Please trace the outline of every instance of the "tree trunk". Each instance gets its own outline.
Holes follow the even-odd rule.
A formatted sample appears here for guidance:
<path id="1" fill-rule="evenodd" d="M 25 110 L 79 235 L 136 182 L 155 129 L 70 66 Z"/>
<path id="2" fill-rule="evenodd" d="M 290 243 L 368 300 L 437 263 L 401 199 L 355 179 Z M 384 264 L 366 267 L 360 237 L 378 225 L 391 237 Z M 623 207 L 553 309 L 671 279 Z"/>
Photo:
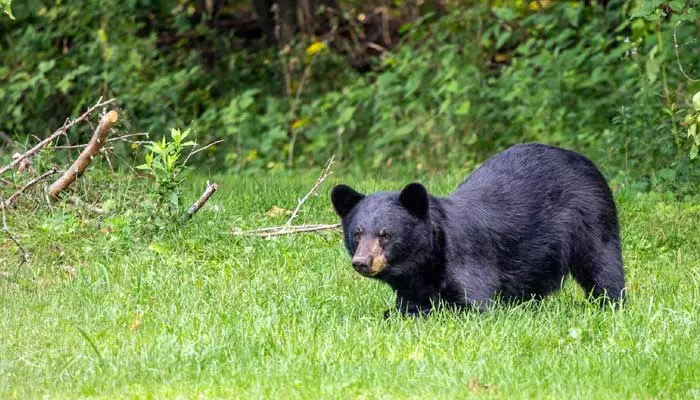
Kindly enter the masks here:
<path id="1" fill-rule="evenodd" d="M 253 8 L 258 20 L 258 23 L 265 36 L 268 45 L 274 45 L 277 41 L 275 35 L 275 26 L 274 15 L 272 11 L 273 0 L 252 0 Z"/>

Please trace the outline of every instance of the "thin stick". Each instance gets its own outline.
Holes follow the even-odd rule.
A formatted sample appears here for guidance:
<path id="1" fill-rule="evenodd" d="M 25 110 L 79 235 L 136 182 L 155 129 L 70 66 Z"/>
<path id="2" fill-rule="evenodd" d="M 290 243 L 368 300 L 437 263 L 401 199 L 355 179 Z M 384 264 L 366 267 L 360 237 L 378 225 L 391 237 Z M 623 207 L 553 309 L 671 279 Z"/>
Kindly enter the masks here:
<path id="1" fill-rule="evenodd" d="M 11 163 L 4 167 L 0 168 L 0 175 L 10 170 L 20 163 L 24 159 L 33 155 L 46 145 L 58 137 L 66 134 L 69 129 L 78 123 L 84 120 L 96 109 L 114 102 L 117 99 L 111 99 L 102 103 L 102 98 L 101 96 L 97 103 L 91 107 L 80 116 L 73 121 L 67 120 L 62 127 L 57 130 L 46 138 L 41 141 L 31 149 L 12 161 Z"/>
<path id="2" fill-rule="evenodd" d="M 700 82 L 700 79 L 695 79 L 688 76 L 684 70 L 681 62 L 680 59 L 678 48 L 679 47 L 677 37 L 677 30 L 682 21 L 680 19 L 676 24 L 673 31 L 674 44 L 674 48 L 678 66 L 682 75 L 689 81 L 692 82 Z"/>
<path id="3" fill-rule="evenodd" d="M 118 115 L 116 111 L 110 111 L 102 117 L 101 121 L 94 133 L 87 147 L 81 153 L 72 165 L 64 172 L 62 176 L 51 185 L 48 190 L 49 196 L 55 199 L 61 191 L 65 190 L 70 185 L 85 171 L 92 159 L 100 150 L 106 141 L 110 128 L 118 120 Z"/>
<path id="4" fill-rule="evenodd" d="M 23 192 L 45 178 L 54 174 L 58 172 L 57 167 L 52 167 L 52 168 L 40 176 L 35 178 L 19 189 L 13 194 L 3 202 L 3 207 L 7 208 L 11 207 L 16 199 L 23 194 Z"/>
<path id="5" fill-rule="evenodd" d="M 19 188 L 20 186 L 14 183 L 2 178 L 0 178 L 0 184 L 1 184 L 14 187 L 15 188 Z"/>
<path id="6" fill-rule="evenodd" d="M 21 268 L 24 264 L 29 262 L 29 253 L 25 250 L 17 239 L 12 234 L 9 229 L 6 222 L 6 213 L 4 203 L 6 202 L 0 197 L 0 207 L 2 211 L 2 230 L 19 249 L 22 253 L 22 260 L 18 268 Z"/>
<path id="7" fill-rule="evenodd" d="M 1 139 L 6 143 L 8 147 L 16 148 L 17 147 L 17 143 L 16 143 L 5 133 L 1 131 L 0 132 L 0 139 Z"/>
<path id="8" fill-rule="evenodd" d="M 140 144 L 147 142 L 145 141 L 135 141 L 127 140 L 128 138 L 138 136 L 144 136 L 148 137 L 149 133 L 147 132 L 143 132 L 141 133 L 137 133 L 129 134 L 113 138 L 108 139 L 107 142 L 119 141 L 123 141 L 131 143 Z M 52 147 L 55 149 L 75 149 L 84 148 L 88 146 L 88 144 L 81 144 L 77 145 L 62 145 Z"/>
<path id="9" fill-rule="evenodd" d="M 312 67 L 317 57 L 318 52 L 313 54 L 312 58 L 306 66 L 304 70 L 299 84 L 297 88 L 296 94 L 292 101 L 289 114 L 292 121 L 297 120 L 297 110 L 302 92 L 307 81 L 310 76 Z M 290 141 L 290 145 L 287 164 L 290 169 L 293 166 L 294 156 L 294 149 L 298 134 L 298 129 L 292 129 L 292 137 Z"/>
<path id="10" fill-rule="evenodd" d="M 265 238 L 270 237 L 295 234 L 321 231 L 326 230 L 336 230 L 340 228 L 340 224 L 318 224 L 316 225 L 304 225 L 282 226 L 257 229 L 246 231 L 234 230 L 231 234 L 238 236 L 253 236 Z"/>
<path id="11" fill-rule="evenodd" d="M 326 164 L 321 174 L 311 189 L 303 198 L 299 199 L 296 207 L 284 225 L 285 226 L 290 226 L 293 220 L 297 215 L 300 209 L 310 196 L 318 194 L 318 190 L 322 183 L 333 173 L 331 168 L 334 163 L 335 159 L 335 155 L 332 155 Z"/>
<path id="12" fill-rule="evenodd" d="M 223 142 L 223 140 L 217 140 L 207 145 L 196 150 L 191 151 L 186 158 L 183 163 L 183 165 L 186 165 L 188 160 L 190 159 L 190 157 L 210 147 L 219 143 Z"/>
<path id="13" fill-rule="evenodd" d="M 206 203 L 210 198 L 218 189 L 218 185 L 216 183 L 210 184 L 207 180 L 207 186 L 205 190 L 200 197 L 188 210 L 185 216 L 185 219 L 191 219 Z"/>

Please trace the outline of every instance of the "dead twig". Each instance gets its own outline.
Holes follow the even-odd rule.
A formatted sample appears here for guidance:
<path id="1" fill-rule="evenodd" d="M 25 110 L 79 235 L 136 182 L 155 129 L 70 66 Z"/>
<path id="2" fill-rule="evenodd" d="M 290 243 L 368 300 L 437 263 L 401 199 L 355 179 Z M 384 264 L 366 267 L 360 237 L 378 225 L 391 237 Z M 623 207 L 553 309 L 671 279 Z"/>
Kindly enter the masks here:
<path id="1" fill-rule="evenodd" d="M 72 165 L 64 172 L 62 176 L 51 185 L 48 190 L 48 195 L 52 198 L 57 198 L 58 194 L 74 182 L 86 169 L 94 156 L 98 154 L 104 143 L 106 143 L 110 128 L 118 120 L 118 113 L 115 111 L 111 111 L 103 116 L 88 145 L 81 153 Z"/>
<path id="2" fill-rule="evenodd" d="M 681 62 L 679 52 L 678 50 L 679 46 L 677 38 L 677 30 L 682 21 L 680 19 L 675 25 L 673 30 L 674 48 L 675 53 L 678 67 L 682 75 L 690 82 L 700 82 L 700 78 L 691 78 L 685 71 Z"/>
<path id="3" fill-rule="evenodd" d="M 302 74 L 302 76 L 293 99 L 291 99 L 290 116 L 292 123 L 297 120 L 297 113 L 301 96 L 303 92 L 305 85 L 311 74 L 312 67 L 317 57 L 318 52 L 313 54 L 311 59 L 306 66 Z M 294 148 L 298 137 L 299 129 L 292 126 L 292 137 L 291 137 L 287 163 L 289 168 L 293 168 L 294 156 Z"/>
<path id="4" fill-rule="evenodd" d="M 206 188 L 200 197 L 188 210 L 185 215 L 185 219 L 188 220 L 192 218 L 206 203 L 210 198 L 218 189 L 218 185 L 216 183 L 210 184 L 207 180 L 207 186 Z"/>
<path id="5" fill-rule="evenodd" d="M 190 158 L 194 155 L 210 147 L 220 143 L 224 141 L 222 140 L 217 140 L 215 141 L 210 143 L 198 149 L 191 151 L 185 159 L 182 165 L 186 165 Z"/>
<path id="6" fill-rule="evenodd" d="M 0 168 L 0 175 L 1 175 L 15 167 L 23 160 L 37 153 L 40 149 L 60 136 L 66 134 L 68 130 L 78 123 L 84 120 L 96 109 L 114 102 L 117 99 L 111 99 L 103 102 L 101 96 L 97 103 L 84 112 L 84 113 L 73 121 L 67 120 L 63 126 L 41 141 L 28 151 L 16 158 L 9 164 L 4 167 Z"/>
<path id="7" fill-rule="evenodd" d="M 238 236 L 253 236 L 265 238 L 270 237 L 303 233 L 314 232 L 326 230 L 336 230 L 340 228 L 340 224 L 318 224 L 314 225 L 308 224 L 310 225 L 297 225 L 274 227 L 264 228 L 251 230 L 247 231 L 235 230 L 231 234 Z"/>
<path id="8" fill-rule="evenodd" d="M 290 226 L 294 218 L 296 218 L 299 211 L 302 206 L 307 200 L 311 195 L 318 196 L 318 190 L 322 183 L 333 173 L 331 169 L 334 163 L 335 159 L 335 155 L 332 155 L 330 159 L 328 160 L 315 184 L 313 185 L 311 189 L 305 196 L 298 200 L 298 203 L 296 207 L 293 211 L 289 218 L 285 223 L 284 226 Z"/>
<path id="9" fill-rule="evenodd" d="M 133 137 L 140 136 L 144 136 L 148 137 L 149 133 L 147 132 L 143 132 L 141 133 L 137 133 L 129 134 L 113 138 L 108 139 L 107 142 L 122 141 L 130 143 L 138 144 L 142 144 L 148 141 L 138 141 L 128 140 L 128 138 Z M 88 144 L 81 144 L 77 145 L 62 145 L 52 147 L 55 149 L 75 149 L 84 148 L 88 146 Z"/>
<path id="10" fill-rule="evenodd" d="M 18 239 L 14 237 L 14 236 L 10 231 L 8 225 L 7 227 L 6 218 L 5 203 L 4 199 L 0 198 L 0 206 L 2 213 L 2 230 L 9 239 L 19 248 L 22 253 L 22 258 L 18 268 L 21 268 L 24 264 L 29 262 L 29 254 L 22 246 Z"/>
<path id="11" fill-rule="evenodd" d="M 5 133 L 1 131 L 0 132 L 0 140 L 1 138 L 3 142 L 5 142 L 7 147 L 16 148 L 18 147 L 16 142 L 8 135 Z"/>
<path id="12" fill-rule="evenodd" d="M 45 178 L 54 174 L 58 172 L 57 167 L 52 167 L 52 168 L 40 176 L 36 177 L 20 188 L 13 194 L 3 202 L 3 207 L 7 208 L 11 207 L 16 199 L 23 194 L 23 192 Z"/>
<path id="13" fill-rule="evenodd" d="M 18 189 L 20 186 L 12 182 L 2 178 L 0 178 L 0 184 L 14 187 L 14 188 Z"/>
<path id="14" fill-rule="evenodd" d="M 238 236 L 252 236 L 265 238 L 270 237 L 310 232 L 316 232 L 326 230 L 337 230 L 341 224 L 315 224 L 291 225 L 292 221 L 296 218 L 302 206 L 308 199 L 312 195 L 316 196 L 320 187 L 327 178 L 333 173 L 331 169 L 335 161 L 335 154 L 326 163 L 318 179 L 306 195 L 299 199 L 296 207 L 285 224 L 281 226 L 267 227 L 245 231 L 236 229 L 231 234 Z"/>

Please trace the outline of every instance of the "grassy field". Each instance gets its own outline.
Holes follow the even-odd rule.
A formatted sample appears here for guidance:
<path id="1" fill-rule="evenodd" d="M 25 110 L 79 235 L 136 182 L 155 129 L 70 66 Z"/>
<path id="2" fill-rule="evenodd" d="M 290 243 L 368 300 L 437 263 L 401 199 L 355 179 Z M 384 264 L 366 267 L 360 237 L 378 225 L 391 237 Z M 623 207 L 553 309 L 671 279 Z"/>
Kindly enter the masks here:
<path id="1" fill-rule="evenodd" d="M 130 397 L 323 398 L 666 398 L 700 398 L 700 204 L 682 201 L 617 189 L 630 301 L 621 311 L 602 310 L 586 302 L 580 289 L 570 280 L 561 292 L 538 304 L 528 303 L 515 307 L 501 307 L 484 314 L 439 314 L 420 319 L 382 319 L 382 312 L 393 304 L 393 295 L 388 287 L 354 273 L 337 232 L 265 239 L 231 236 L 231 229 L 281 224 L 286 217 L 265 215 L 272 205 L 291 209 L 316 178 L 312 175 L 297 178 L 218 178 L 222 188 L 196 218 L 178 230 L 153 235 L 138 227 L 129 206 L 127 210 L 98 218 L 77 207 L 24 209 L 21 214 L 11 214 L 8 222 L 32 255 L 32 262 L 17 270 L 18 253 L 8 240 L 0 242 L 0 269 L 8 275 L 0 281 L 0 398 Z M 331 184 L 345 180 L 365 191 L 400 188 L 408 180 L 344 178 L 333 175 L 319 196 L 306 204 L 299 222 L 337 222 L 327 197 Z M 448 194 L 463 178 L 456 176 L 435 176 L 424 181 L 434 194 Z M 103 203 L 126 204 L 128 190 L 115 190 Z M 192 199 L 202 186 L 188 187 Z"/>

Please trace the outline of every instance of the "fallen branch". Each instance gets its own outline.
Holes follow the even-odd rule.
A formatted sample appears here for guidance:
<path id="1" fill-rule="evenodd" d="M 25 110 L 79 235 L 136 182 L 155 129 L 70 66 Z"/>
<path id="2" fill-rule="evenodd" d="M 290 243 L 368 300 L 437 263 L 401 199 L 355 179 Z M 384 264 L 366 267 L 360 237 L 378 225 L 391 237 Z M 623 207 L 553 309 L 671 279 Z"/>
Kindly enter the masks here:
<path id="1" fill-rule="evenodd" d="M 242 236 L 252 236 L 265 238 L 270 237 L 310 232 L 316 232 L 326 230 L 337 230 L 341 224 L 328 224 L 296 225 L 291 225 L 292 221 L 297 215 L 303 205 L 311 195 L 317 195 L 320 187 L 325 180 L 333 173 L 331 168 L 335 160 L 334 154 L 327 162 L 322 171 L 319 177 L 311 189 L 306 195 L 299 199 L 296 207 L 284 225 L 280 226 L 268 227 L 244 231 L 236 229 L 232 232 L 233 235 Z"/>
<path id="2" fill-rule="evenodd" d="M 219 189 L 217 183 L 211 184 L 207 181 L 207 186 L 205 190 L 200 197 L 188 210 L 185 216 L 185 219 L 191 219 L 206 203 L 214 193 Z"/>
<path id="3" fill-rule="evenodd" d="M 45 178 L 54 174 L 58 171 L 56 167 L 52 167 L 51 169 L 40 176 L 33 179 L 26 184 L 20 188 L 13 194 L 3 202 L 3 207 L 7 208 L 11 207 L 16 199 L 23 194 L 23 192 Z"/>
<path id="4" fill-rule="evenodd" d="M 75 181 L 78 177 L 82 175 L 90 163 L 93 157 L 98 154 L 104 143 L 106 143 L 110 128 L 118 120 L 118 113 L 115 111 L 111 111 L 103 116 L 88 145 L 81 153 L 72 165 L 64 172 L 62 176 L 51 185 L 48 190 L 48 195 L 52 198 L 57 198 L 58 194 L 64 190 Z"/>
<path id="5" fill-rule="evenodd" d="M 291 226 L 292 221 L 297 215 L 299 211 L 302 206 L 312 194 L 315 196 L 318 194 L 318 190 L 321 184 L 333 173 L 331 168 L 334 163 L 335 159 L 335 155 L 332 155 L 324 167 L 321 174 L 311 189 L 303 198 L 299 199 L 296 207 L 293 211 L 289 218 L 284 225 L 287 226 Z"/>
<path id="6" fill-rule="evenodd" d="M 69 129 L 78 123 L 84 120 L 96 109 L 109 104 L 117 99 L 111 99 L 102 103 L 102 98 L 100 98 L 97 103 L 84 112 L 84 113 L 73 121 L 67 120 L 63 126 L 46 138 L 42 140 L 36 145 L 25 153 L 14 159 L 11 163 L 4 167 L 0 168 L 0 175 L 12 169 L 25 159 L 33 155 L 46 145 L 62 135 L 65 135 Z"/>
<path id="7" fill-rule="evenodd" d="M 18 268 L 22 267 L 24 264 L 29 262 L 29 253 L 23 248 L 18 239 L 15 238 L 10 231 L 7 225 L 6 220 L 6 214 L 4 205 L 5 201 L 0 198 L 0 206 L 2 213 L 2 230 L 9 239 L 19 248 L 22 253 L 22 259 Z"/>
<path id="8" fill-rule="evenodd" d="M 245 231 L 235 230 L 231 234 L 238 236 L 253 236 L 265 238 L 270 237 L 295 234 L 301 233 L 314 232 L 326 230 L 336 230 L 340 228 L 340 224 L 318 224 L 314 225 L 297 225 L 273 227 L 263 228 Z"/>

